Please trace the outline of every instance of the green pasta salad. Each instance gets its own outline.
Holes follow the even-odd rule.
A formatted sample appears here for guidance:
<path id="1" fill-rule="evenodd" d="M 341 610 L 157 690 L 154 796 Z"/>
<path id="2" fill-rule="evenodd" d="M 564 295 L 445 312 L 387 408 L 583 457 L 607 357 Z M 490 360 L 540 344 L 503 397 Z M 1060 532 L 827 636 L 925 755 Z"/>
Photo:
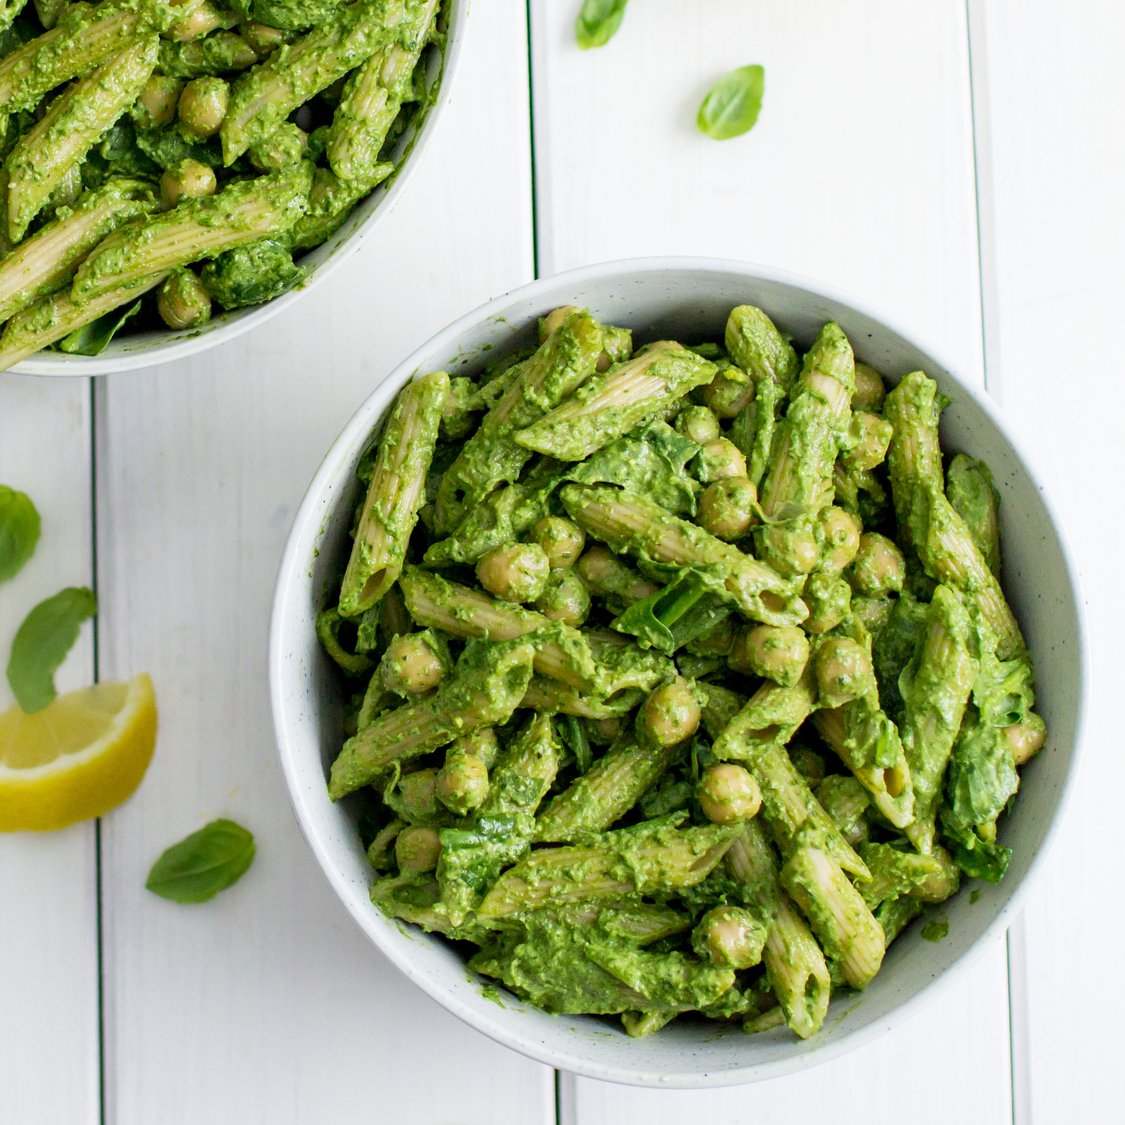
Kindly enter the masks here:
<path id="1" fill-rule="evenodd" d="M 943 397 L 924 372 L 908 373 L 888 392 L 883 376 L 859 361 L 840 326 L 827 323 L 802 357 L 760 308 L 733 308 L 722 340 L 689 347 L 665 339 L 634 349 L 631 333 L 575 308 L 557 309 L 539 323 L 539 345 L 470 377 L 422 373 L 404 387 L 357 468 L 364 492 L 342 581 L 316 623 L 325 650 L 339 666 L 348 699 L 346 740 L 330 770 L 329 796 L 355 802 L 380 910 L 461 944 L 471 969 L 548 1012 L 618 1016 L 629 1035 L 645 1035 L 684 1015 L 739 1022 L 750 1032 L 784 1025 L 806 1038 L 823 1024 L 833 989 L 863 989 L 879 971 L 887 946 L 928 907 L 955 894 L 963 877 L 999 881 L 1010 857 L 997 828 L 1019 785 L 1019 767 L 1044 745 L 1026 645 L 999 583 L 998 497 L 986 465 L 962 453 L 946 459 L 938 441 Z"/>
<path id="2" fill-rule="evenodd" d="M 122 326 L 195 329 L 208 322 L 214 309 L 232 310 L 269 301 L 303 281 L 302 253 L 323 243 L 338 230 L 356 204 L 395 172 L 406 132 L 431 99 L 429 51 L 440 51 L 444 16 L 441 0 L 103 0 L 99 3 L 11 0 L 0 15 L 0 371 L 46 346 L 86 356 L 99 353 Z"/>

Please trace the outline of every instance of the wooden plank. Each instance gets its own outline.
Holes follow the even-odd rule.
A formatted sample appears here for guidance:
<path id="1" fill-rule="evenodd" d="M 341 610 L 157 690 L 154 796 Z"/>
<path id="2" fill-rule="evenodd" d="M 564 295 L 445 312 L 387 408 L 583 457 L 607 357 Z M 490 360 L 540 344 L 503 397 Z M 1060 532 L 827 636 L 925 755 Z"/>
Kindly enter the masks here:
<path id="1" fill-rule="evenodd" d="M 107 624 L 102 657 L 106 673 L 150 670 L 157 686 L 163 726 L 157 756 L 144 790 L 110 827 L 104 842 L 109 1118 L 120 1125 L 152 1122 L 346 1120 L 359 1115 L 431 1125 L 543 1125 L 554 1120 L 553 1074 L 466 1029 L 397 974 L 346 917 L 301 838 L 288 806 L 271 728 L 266 673 L 266 625 L 278 559 L 300 494 L 335 434 L 381 376 L 427 336 L 477 303 L 529 279 L 532 271 L 526 30 L 522 6 L 474 5 L 452 105 L 396 213 L 334 277 L 287 315 L 221 351 L 166 369 L 111 379 L 100 401 L 99 445 L 103 585 Z M 260 850 L 240 885 L 205 906 L 181 908 L 144 891 L 145 870 L 164 846 L 219 814 L 233 817 L 255 831 Z"/>
<path id="2" fill-rule="evenodd" d="M 0 836 L 0 1077 L 4 1119 L 16 1122 L 63 1122 L 92 1125 L 99 1120 L 99 1026 L 96 837 L 92 823 L 55 833 Z M 66 586 L 92 584 L 92 543 L 89 385 L 85 380 L 46 380 L 0 375 L 0 482 L 30 494 L 42 517 L 42 536 L 35 557 L 0 592 L 0 663 L 6 665 L 10 639 L 31 607 Z M 88 625 L 56 677 L 60 691 L 88 685 L 93 679 L 93 629 Z M 14 703 L 5 677 L 0 678 L 0 709 Z"/>
<path id="3" fill-rule="evenodd" d="M 1051 0 L 1029 5 L 1009 0 L 970 3 L 978 136 L 990 143 L 980 148 L 986 336 L 990 386 L 1036 456 L 1063 517 L 1083 573 L 1090 627 L 1091 708 L 1080 775 L 1057 846 L 1012 936 L 1015 1119 L 1017 1123 L 1108 1120 L 1125 1096 L 1125 1078 L 1116 1047 L 1125 988 L 1112 968 L 1118 955 L 1116 936 L 1125 917 L 1117 894 L 1117 826 L 1105 799 L 1125 785 L 1116 702 L 1119 694 L 1120 626 L 1125 616 L 1119 561 L 1125 538 L 1106 497 L 1117 478 L 1125 389 L 1115 362 L 1125 285 L 1119 267 L 1125 253 L 1125 221 L 1118 188 L 1125 170 L 1125 136 L 1105 116 L 1120 101 L 1121 83 L 1117 45 L 1125 33 L 1125 10 L 1108 0 L 1088 0 L 1079 6 Z M 1049 58 L 1056 79 L 1032 115 L 1027 112 L 1028 58 Z M 1082 994 L 1078 966 L 1094 973 L 1095 984 Z"/>
<path id="4" fill-rule="evenodd" d="M 966 16 L 963 5 L 947 0 L 915 5 L 850 0 L 829 6 L 806 0 L 783 5 L 722 0 L 691 8 L 666 0 L 630 7 L 618 37 L 602 51 L 581 52 L 573 45 L 572 7 L 539 0 L 532 4 L 538 241 L 541 273 L 592 261 L 658 253 L 724 256 L 768 263 L 827 280 L 883 308 L 973 380 L 982 378 L 979 277 Z M 812 1072 L 743 1090 L 657 1095 L 580 1080 L 563 1080 L 564 1125 L 598 1125 L 625 1120 L 733 1122 L 793 1120 L 793 1106 L 832 1102 L 834 1122 L 897 1120 L 905 1103 L 918 1122 L 1004 1119 L 1011 1113 L 1006 958 L 999 942 L 957 985 L 894 1036 Z M 694 113 L 709 84 L 727 69 L 753 62 L 766 67 L 766 98 L 760 121 L 751 135 L 718 144 L 695 131 Z M 930 1078 L 936 1059 L 948 1079 L 935 1087 Z M 967 1011 L 976 1033 L 964 1034 Z"/>

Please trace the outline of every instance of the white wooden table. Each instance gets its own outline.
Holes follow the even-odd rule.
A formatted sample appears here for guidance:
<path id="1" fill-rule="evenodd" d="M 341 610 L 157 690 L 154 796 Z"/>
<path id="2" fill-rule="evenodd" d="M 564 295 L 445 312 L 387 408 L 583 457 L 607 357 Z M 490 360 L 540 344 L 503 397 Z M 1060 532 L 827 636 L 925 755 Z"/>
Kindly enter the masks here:
<path id="1" fill-rule="evenodd" d="M 1116 501 L 1125 400 L 1118 339 L 1125 296 L 1125 134 L 1120 125 L 1125 7 L 1108 0 L 634 0 L 619 37 L 605 50 L 582 53 L 573 44 L 574 0 L 473 0 L 467 47 L 450 106 L 404 200 L 357 257 L 286 317 L 199 359 L 95 382 L 0 376 L 0 480 L 33 494 L 45 519 L 40 553 L 0 599 L 0 637 L 8 638 L 30 604 L 67 584 L 97 584 L 101 616 L 60 673 L 61 687 L 151 671 L 162 712 L 159 750 L 139 795 L 103 821 L 49 836 L 0 838 L 0 1123 L 52 1125 L 374 1121 L 418 1125 L 586 1125 L 775 1122 L 1107 1122 L 1121 1119 L 1125 1080 L 1118 1049 L 1122 1001 L 1119 806 L 1125 775 L 1118 721 L 1122 523 Z M 636 1091 L 553 1074 L 468 1030 L 398 976 L 346 918 L 299 836 L 277 766 L 267 703 L 264 632 L 276 566 L 294 508 L 323 450 L 370 388 L 407 352 L 462 311 L 536 276 L 601 259 L 666 252 L 731 256 L 807 272 L 882 306 L 989 388 L 1039 451 L 1083 566 L 1092 610 L 1094 705 L 1084 770 L 1063 837 L 1021 920 L 950 990 L 892 1037 L 811 1072 L 749 1088 L 696 1094 Z M 203 907 L 175 907 L 142 889 L 147 866 L 166 845 L 220 814 L 242 821 L 258 835 L 259 857 L 241 885 Z M 753 134 L 719 145 L 694 131 L 694 109 L 714 76 L 750 61 L 766 65 L 766 106 Z"/>

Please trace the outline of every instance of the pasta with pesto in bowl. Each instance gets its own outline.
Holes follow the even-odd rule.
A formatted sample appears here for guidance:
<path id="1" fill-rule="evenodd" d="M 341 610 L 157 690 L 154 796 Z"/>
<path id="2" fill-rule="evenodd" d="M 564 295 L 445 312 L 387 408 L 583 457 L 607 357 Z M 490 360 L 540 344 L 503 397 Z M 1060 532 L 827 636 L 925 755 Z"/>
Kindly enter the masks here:
<path id="1" fill-rule="evenodd" d="M 372 872 L 371 899 L 382 912 L 460 943 L 471 969 L 546 1012 L 619 1017 L 629 1035 L 644 1036 L 683 1016 L 740 1022 L 750 1032 L 786 1025 L 804 1039 L 822 1027 L 833 991 L 864 989 L 879 971 L 888 945 L 931 905 L 950 898 L 965 877 L 999 882 L 1011 857 L 997 830 L 1019 787 L 1019 768 L 1044 745 L 1027 646 L 1000 584 L 998 495 L 986 464 L 964 453 L 946 458 L 938 437 L 944 399 L 925 372 L 910 372 L 889 390 L 882 375 L 858 360 L 841 326 L 827 322 L 802 356 L 763 310 L 744 304 L 730 311 L 722 341 L 633 343 L 631 333 L 566 306 L 539 321 L 539 344 L 470 376 L 426 372 L 406 383 L 357 467 L 364 491 L 339 584 L 316 626 L 353 699 L 327 786 L 332 800 L 354 800 Z"/>

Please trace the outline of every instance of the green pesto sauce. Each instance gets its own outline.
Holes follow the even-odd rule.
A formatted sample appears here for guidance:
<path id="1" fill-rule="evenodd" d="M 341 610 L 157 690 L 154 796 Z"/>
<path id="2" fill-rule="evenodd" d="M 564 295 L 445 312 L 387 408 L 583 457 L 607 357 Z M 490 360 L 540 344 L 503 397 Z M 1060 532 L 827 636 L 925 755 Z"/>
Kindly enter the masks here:
<path id="1" fill-rule="evenodd" d="M 923 924 L 920 932 L 923 939 L 934 943 L 942 941 L 949 934 L 949 923 L 945 920 L 934 920 Z"/>

